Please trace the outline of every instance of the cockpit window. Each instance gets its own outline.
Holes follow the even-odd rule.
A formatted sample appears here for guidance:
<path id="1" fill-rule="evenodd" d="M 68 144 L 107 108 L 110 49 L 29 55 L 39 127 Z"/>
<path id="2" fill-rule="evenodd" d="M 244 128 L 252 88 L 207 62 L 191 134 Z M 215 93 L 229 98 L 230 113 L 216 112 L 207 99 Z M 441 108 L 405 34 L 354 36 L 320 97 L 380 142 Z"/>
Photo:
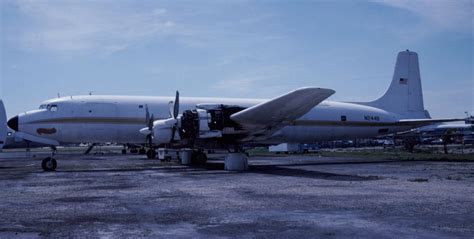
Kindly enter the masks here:
<path id="1" fill-rule="evenodd" d="M 56 105 L 51 105 L 47 108 L 51 111 L 54 112 L 58 110 L 58 106 Z"/>
<path id="2" fill-rule="evenodd" d="M 39 109 L 45 109 L 49 111 L 57 111 L 58 109 L 58 105 L 54 104 L 43 104 L 41 105 L 40 105 Z"/>

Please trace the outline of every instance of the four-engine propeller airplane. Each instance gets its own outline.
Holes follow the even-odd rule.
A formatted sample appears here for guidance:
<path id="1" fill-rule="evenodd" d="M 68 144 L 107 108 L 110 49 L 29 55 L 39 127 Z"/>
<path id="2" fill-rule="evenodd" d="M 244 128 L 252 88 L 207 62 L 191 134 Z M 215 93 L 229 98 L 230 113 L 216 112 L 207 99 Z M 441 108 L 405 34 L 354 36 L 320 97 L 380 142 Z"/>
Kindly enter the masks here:
<path id="1" fill-rule="evenodd" d="M 243 147 L 295 142 L 301 143 L 325 140 L 364 138 L 404 131 L 438 122 L 456 121 L 459 119 L 431 119 L 424 106 L 417 53 L 408 51 L 399 52 L 391 84 L 383 96 L 373 102 L 335 102 L 325 100 L 335 93 L 335 90 L 313 87 L 301 88 L 270 100 L 260 99 L 186 98 L 180 98 L 178 91 L 175 97 L 109 96 L 92 95 L 63 97 L 46 101 L 40 105 L 39 109 L 26 112 L 12 118 L 8 122 L 8 126 L 16 132 L 16 136 L 29 141 L 55 146 L 68 143 L 96 143 L 115 142 L 121 144 L 142 144 L 149 148 L 147 154 L 149 158 L 156 158 L 156 147 L 187 148 L 194 150 L 193 159 L 205 161 L 204 149 L 228 149 L 230 153 L 226 158 L 226 169 L 246 169 L 247 158 L 243 152 Z M 5 110 L 2 103 L 0 109 L 0 138 L 0 148 L 5 140 L 6 124 Z M 42 168 L 48 171 L 55 170 L 57 163 L 53 157 L 48 157 L 42 161 Z"/>

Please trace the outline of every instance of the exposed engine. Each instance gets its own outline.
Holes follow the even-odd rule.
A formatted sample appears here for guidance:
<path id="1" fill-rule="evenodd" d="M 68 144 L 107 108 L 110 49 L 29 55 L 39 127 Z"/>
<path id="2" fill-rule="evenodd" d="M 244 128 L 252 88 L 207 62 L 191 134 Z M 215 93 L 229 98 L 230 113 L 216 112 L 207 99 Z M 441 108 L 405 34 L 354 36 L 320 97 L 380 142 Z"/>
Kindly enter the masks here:
<path id="1" fill-rule="evenodd" d="M 196 109 L 184 111 L 180 119 L 179 134 L 181 139 L 187 139 L 191 140 L 196 139 L 220 138 L 227 134 L 234 134 L 241 130 L 240 126 L 230 118 L 231 115 L 244 109 L 244 108 L 236 106 L 216 105 L 207 104 L 205 105 L 198 105 Z"/>
<path id="2" fill-rule="evenodd" d="M 146 142 L 150 145 L 171 145 L 175 144 L 192 146 L 197 141 L 209 139 L 224 139 L 226 135 L 230 135 L 234 136 L 242 132 L 241 127 L 234 121 L 229 116 L 246 108 L 236 106 L 217 104 L 200 104 L 196 106 L 196 109 L 183 111 L 182 115 L 179 115 L 179 92 L 176 92 L 176 97 L 170 112 L 171 117 L 167 119 L 154 120 L 154 115 L 149 113 L 147 105 L 146 108 L 146 127 L 141 129 L 139 132 L 146 136 Z M 239 137 L 233 137 L 234 140 Z"/>

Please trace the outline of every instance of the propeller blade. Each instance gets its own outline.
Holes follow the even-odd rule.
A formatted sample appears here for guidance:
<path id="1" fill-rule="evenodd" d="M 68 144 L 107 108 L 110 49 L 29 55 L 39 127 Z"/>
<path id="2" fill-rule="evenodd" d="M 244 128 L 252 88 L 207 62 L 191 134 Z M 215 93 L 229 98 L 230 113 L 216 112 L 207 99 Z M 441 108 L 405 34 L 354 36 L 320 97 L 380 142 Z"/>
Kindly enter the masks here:
<path id="1" fill-rule="evenodd" d="M 176 119 L 179 113 L 179 91 L 176 91 L 176 94 L 174 104 L 173 113 L 173 117 Z"/>
<path id="2" fill-rule="evenodd" d="M 145 123 L 148 127 L 150 117 L 149 108 L 148 110 L 148 105 L 145 105 L 146 116 Z"/>
<path id="3" fill-rule="evenodd" d="M 152 114 L 151 117 L 150 116 L 148 123 L 147 121 L 147 125 L 150 131 L 152 131 L 153 127 L 154 118 L 154 114 Z"/>
<path id="4" fill-rule="evenodd" d="M 151 133 L 147 135 L 146 138 L 148 145 L 150 148 L 153 146 L 153 137 Z"/>
<path id="5" fill-rule="evenodd" d="M 176 128 L 174 125 L 172 128 L 172 134 L 170 139 L 170 143 L 169 141 L 170 145 L 174 140 L 175 136 Z"/>

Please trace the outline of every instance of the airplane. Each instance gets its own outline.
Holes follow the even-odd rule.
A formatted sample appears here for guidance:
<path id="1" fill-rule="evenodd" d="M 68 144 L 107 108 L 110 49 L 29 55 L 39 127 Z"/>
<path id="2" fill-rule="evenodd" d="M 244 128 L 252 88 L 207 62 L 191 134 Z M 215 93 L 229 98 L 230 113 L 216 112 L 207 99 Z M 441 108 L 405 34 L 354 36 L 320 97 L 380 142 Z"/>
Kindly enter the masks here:
<path id="1" fill-rule="evenodd" d="M 120 144 L 139 144 L 146 145 L 148 158 L 156 158 L 157 153 L 155 149 L 159 147 L 183 149 L 191 149 L 190 157 L 192 162 L 205 163 L 207 159 L 204 149 L 227 149 L 229 153 L 225 158 L 225 169 L 230 170 L 247 170 L 248 164 L 245 148 L 272 145 L 283 143 L 311 143 L 319 141 L 365 138 L 405 131 L 434 123 L 456 121 L 460 119 L 432 119 L 424 107 L 421 80 L 417 53 L 407 50 L 398 53 L 392 80 L 388 90 L 378 99 L 368 102 L 338 102 L 326 100 L 336 92 L 331 89 L 311 87 L 300 88 L 272 99 L 193 98 L 187 97 L 180 98 L 178 91 L 174 97 L 126 96 L 98 95 L 70 96 L 48 100 L 42 103 L 38 109 L 22 113 L 8 120 L 7 125 L 16 132 L 16 136 L 29 141 L 53 146 L 75 143 L 97 143 L 114 142 Z M 55 171 L 58 162 L 52 156 L 42 160 L 42 168 L 46 171 Z M 0 124 L 4 125 L 6 118 L 3 110 Z M 2 128 L 0 142 L 5 141 Z"/>
<path id="2" fill-rule="evenodd" d="M 470 117 L 464 119 L 464 122 L 452 123 L 440 123 L 429 125 L 403 132 L 398 132 L 392 135 L 392 137 L 404 140 L 405 147 L 408 151 L 413 152 L 415 146 L 419 144 L 428 143 L 432 143 L 433 141 L 440 140 L 446 137 L 453 138 L 460 138 L 466 144 L 471 144 L 474 137 L 474 128 L 473 119 L 474 119 L 471 115 Z M 447 142 L 439 141 L 442 143 L 449 143 Z"/>

